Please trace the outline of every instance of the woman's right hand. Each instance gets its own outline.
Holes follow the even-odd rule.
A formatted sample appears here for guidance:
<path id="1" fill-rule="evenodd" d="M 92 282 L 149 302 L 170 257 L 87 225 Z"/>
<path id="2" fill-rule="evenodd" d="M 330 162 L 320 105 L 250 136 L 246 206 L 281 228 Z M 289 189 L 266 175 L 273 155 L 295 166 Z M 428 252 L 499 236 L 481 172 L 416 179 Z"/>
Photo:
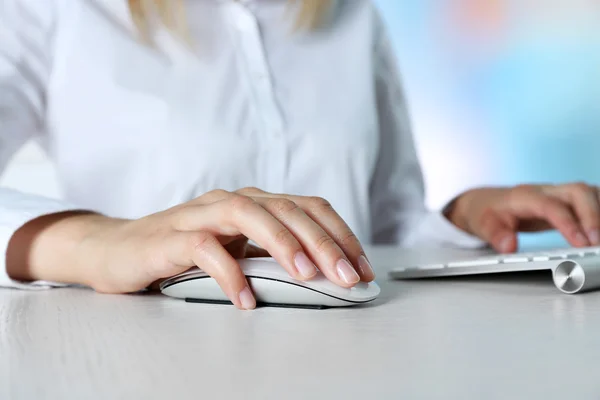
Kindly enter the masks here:
<path id="1" fill-rule="evenodd" d="M 310 280 L 317 272 L 317 267 L 329 280 L 343 287 L 351 287 L 361 280 L 368 282 L 374 280 L 374 273 L 357 238 L 328 202 L 321 198 L 271 194 L 255 188 L 248 188 L 233 192 L 216 190 L 183 204 L 137 220 L 114 219 L 94 214 L 66 214 L 62 217 L 54 215 L 28 223 L 15 234 L 9 248 L 7 260 L 9 274 L 16 279 L 43 280 L 85 284 L 102 293 L 126 293 L 142 290 L 157 281 L 185 271 L 194 266 L 198 266 L 215 279 L 232 302 L 241 309 L 253 309 L 256 303 L 247 281 L 236 260 L 243 257 L 272 256 L 296 280 Z M 249 239 L 261 247 L 249 245 Z"/>

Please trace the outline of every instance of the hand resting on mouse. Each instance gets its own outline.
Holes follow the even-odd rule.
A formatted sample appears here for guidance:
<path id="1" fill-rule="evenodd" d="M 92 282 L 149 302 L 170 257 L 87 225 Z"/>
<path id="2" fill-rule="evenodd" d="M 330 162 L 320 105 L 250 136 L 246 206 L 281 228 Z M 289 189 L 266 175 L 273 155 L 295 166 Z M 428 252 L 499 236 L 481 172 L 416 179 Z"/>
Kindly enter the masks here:
<path id="1" fill-rule="evenodd" d="M 342 287 L 351 288 L 360 281 L 369 282 L 374 279 L 374 273 L 357 238 L 328 202 L 320 198 L 271 194 L 255 188 L 248 188 L 233 192 L 215 190 L 186 203 L 136 220 L 117 219 L 91 213 L 62 213 L 39 218 L 26 224 L 13 236 L 7 252 L 7 269 L 11 278 L 23 280 L 41 280 L 88 285 L 97 291 L 105 293 L 125 293 L 139 291 L 160 280 L 179 274 L 194 266 L 199 266 L 215 280 L 233 304 L 242 309 L 253 309 L 257 304 L 244 274 L 235 259 L 259 256 L 271 256 L 296 280 L 309 280 L 317 274 L 317 268 L 332 282 Z M 257 248 L 248 243 L 249 239 L 261 246 Z"/>

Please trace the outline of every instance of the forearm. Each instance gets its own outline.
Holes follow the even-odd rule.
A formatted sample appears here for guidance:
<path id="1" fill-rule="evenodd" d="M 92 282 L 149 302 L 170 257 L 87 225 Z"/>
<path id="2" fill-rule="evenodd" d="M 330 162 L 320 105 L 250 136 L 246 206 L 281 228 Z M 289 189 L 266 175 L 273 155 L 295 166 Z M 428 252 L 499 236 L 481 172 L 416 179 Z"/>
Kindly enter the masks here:
<path id="1" fill-rule="evenodd" d="M 90 260 L 80 259 L 84 253 L 80 251 L 86 237 L 97 224 L 108 219 L 100 215 L 88 212 L 77 212 L 71 211 L 46 215 L 30 221 L 15 232 L 9 243 L 6 254 L 6 265 L 9 278 L 20 281 L 35 281 L 40 280 L 54 282 L 89 285 L 93 273 Z"/>

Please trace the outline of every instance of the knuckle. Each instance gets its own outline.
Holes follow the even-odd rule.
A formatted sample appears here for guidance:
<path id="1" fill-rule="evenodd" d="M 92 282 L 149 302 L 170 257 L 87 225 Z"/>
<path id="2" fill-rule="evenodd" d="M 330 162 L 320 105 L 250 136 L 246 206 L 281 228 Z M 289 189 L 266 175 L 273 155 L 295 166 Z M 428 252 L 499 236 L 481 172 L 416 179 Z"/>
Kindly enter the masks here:
<path id="1" fill-rule="evenodd" d="M 215 189 L 206 193 L 204 196 L 217 197 L 226 197 L 230 195 L 230 192 L 227 191 L 222 189 Z"/>
<path id="2" fill-rule="evenodd" d="M 575 182 L 569 185 L 570 189 L 576 192 L 586 192 L 590 190 L 591 190 L 590 186 L 586 184 L 583 182 Z"/>
<path id="3" fill-rule="evenodd" d="M 319 236 L 315 242 L 315 248 L 317 252 L 321 253 L 325 252 L 328 248 L 330 249 L 331 247 L 335 245 L 335 241 L 328 235 L 326 234 L 322 234 L 324 235 Z"/>
<path id="4" fill-rule="evenodd" d="M 270 208 L 277 214 L 284 214 L 292 212 L 295 210 L 299 209 L 298 205 L 294 202 L 288 199 L 283 199 L 277 198 L 275 199 L 270 199 L 267 203 Z"/>
<path id="5" fill-rule="evenodd" d="M 340 244 L 344 247 L 355 246 L 360 246 L 360 243 L 357 236 L 352 231 L 348 231 L 342 235 L 341 236 L 339 240 Z"/>
<path id="6" fill-rule="evenodd" d="M 506 195 L 506 202 L 513 205 L 518 203 L 521 199 L 529 193 L 530 193 L 530 189 L 527 189 L 521 186 L 517 186 L 511 190 L 508 191 Z"/>
<path id="7" fill-rule="evenodd" d="M 333 209 L 333 208 L 330 202 L 323 198 L 319 197 L 309 197 L 308 199 L 308 203 L 311 208 L 321 210 L 329 210 Z"/>
<path id="8" fill-rule="evenodd" d="M 514 192 L 528 192 L 536 190 L 536 186 L 532 184 L 519 184 L 514 187 Z"/>
<path id="9" fill-rule="evenodd" d="M 235 193 L 237 193 L 245 195 L 253 195 L 264 193 L 262 190 L 256 187 L 247 187 L 240 189 Z"/>
<path id="10" fill-rule="evenodd" d="M 284 245 L 289 246 L 294 245 L 296 241 L 294 237 L 289 230 L 288 230 L 284 228 L 280 230 L 275 234 L 274 238 L 274 242 L 278 245 Z"/>
<path id="11" fill-rule="evenodd" d="M 238 194 L 234 194 L 229 200 L 229 204 L 231 208 L 237 211 L 243 212 L 256 205 L 256 202 L 252 198 Z"/>

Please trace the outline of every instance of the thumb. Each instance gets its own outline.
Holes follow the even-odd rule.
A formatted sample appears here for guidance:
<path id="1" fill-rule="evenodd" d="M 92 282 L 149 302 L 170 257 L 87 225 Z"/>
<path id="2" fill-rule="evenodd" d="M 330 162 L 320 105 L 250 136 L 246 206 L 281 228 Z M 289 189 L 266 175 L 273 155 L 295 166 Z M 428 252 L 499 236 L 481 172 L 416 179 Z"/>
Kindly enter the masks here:
<path id="1" fill-rule="evenodd" d="M 497 252 L 504 253 L 514 253 L 518 248 L 517 230 L 516 228 L 518 223 L 517 219 L 513 217 L 492 212 L 487 212 L 481 219 L 481 228 L 474 231 L 479 231 L 479 236 L 493 247 Z"/>

